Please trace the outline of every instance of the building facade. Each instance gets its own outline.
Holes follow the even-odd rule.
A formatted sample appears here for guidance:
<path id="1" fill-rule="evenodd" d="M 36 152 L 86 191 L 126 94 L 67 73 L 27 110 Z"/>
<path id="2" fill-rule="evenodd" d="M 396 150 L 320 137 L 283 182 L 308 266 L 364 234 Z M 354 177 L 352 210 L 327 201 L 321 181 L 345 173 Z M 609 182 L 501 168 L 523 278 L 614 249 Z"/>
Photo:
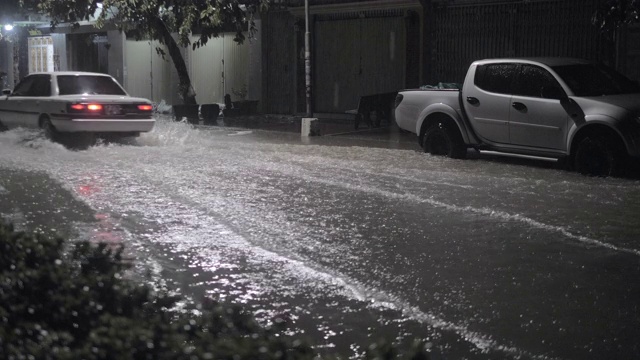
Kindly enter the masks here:
<path id="1" fill-rule="evenodd" d="M 640 79 L 640 26 L 629 27 L 612 36 L 601 33 L 590 21 L 600 0 L 309 0 L 310 7 L 312 108 L 315 113 L 339 115 L 357 107 L 360 96 L 389 92 L 441 82 L 461 82 L 469 64 L 476 59 L 500 57 L 563 56 L 583 58 L 607 63 L 634 79 Z M 234 94 L 246 88 L 247 100 L 258 100 L 262 113 L 301 114 L 306 112 L 305 49 L 305 0 L 273 0 L 270 9 L 257 20 L 257 36 L 241 45 L 232 42 L 233 34 L 226 34 L 195 50 L 184 48 L 183 54 L 199 103 L 223 103 L 224 95 L 231 94 L 233 100 L 241 100 Z M 87 22 L 78 29 L 60 26 L 52 32 L 45 23 L 28 25 L 12 42 L 0 40 L 0 72 L 4 86 L 11 87 L 28 72 L 46 70 L 77 70 L 110 73 L 133 95 L 180 105 L 177 73 L 166 49 L 156 41 L 137 41 L 113 28 L 97 29 Z"/>
<path id="2" fill-rule="evenodd" d="M 135 40 L 114 28 L 97 29 L 90 23 L 84 23 L 78 28 L 61 25 L 52 30 L 48 25 L 42 24 L 18 28 L 15 35 L 0 42 L 0 72 L 6 75 L 2 76 L 3 85 L 12 89 L 19 80 L 30 73 L 42 71 L 86 71 L 110 74 L 122 84 L 130 95 L 144 97 L 156 102 L 164 101 L 169 104 L 182 104 L 178 91 L 178 78 L 177 73 L 166 48 L 155 40 Z M 259 100 L 261 77 L 260 46 L 259 37 L 240 45 L 233 41 L 235 33 L 228 33 L 210 40 L 207 45 L 194 50 L 189 47 L 181 49 L 199 103 L 223 103 L 225 94 L 229 93 L 235 100 L 239 100 L 234 94 L 234 90 L 246 89 L 248 99 Z"/>
<path id="3" fill-rule="evenodd" d="M 626 29 L 614 37 L 601 33 L 591 20 L 601 0 L 370 0 L 351 1 L 330 0 L 308 0 L 310 17 L 312 73 L 312 100 L 314 113 L 339 113 L 356 108 L 360 96 L 443 82 L 462 82 L 470 62 L 482 58 L 556 56 L 583 58 L 606 63 L 635 79 L 640 78 L 640 31 L 637 26 Z M 264 19 L 263 60 L 263 96 L 266 112 L 305 113 L 304 46 L 305 17 L 303 0 L 279 0 Z"/>

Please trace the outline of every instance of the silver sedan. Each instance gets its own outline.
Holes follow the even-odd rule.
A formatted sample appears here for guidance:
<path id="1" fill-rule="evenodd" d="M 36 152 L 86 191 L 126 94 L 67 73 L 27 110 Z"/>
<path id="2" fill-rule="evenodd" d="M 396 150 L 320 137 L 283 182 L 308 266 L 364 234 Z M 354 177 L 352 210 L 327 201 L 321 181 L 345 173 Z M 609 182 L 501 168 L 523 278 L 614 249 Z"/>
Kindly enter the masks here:
<path id="1" fill-rule="evenodd" d="M 0 99 L 0 129 L 10 129 L 18 127 L 43 129 L 47 137 L 53 140 L 81 135 L 116 137 L 138 136 L 142 132 L 147 132 L 153 129 L 155 122 L 152 103 L 146 99 L 129 96 L 113 77 L 105 74 L 84 72 L 51 72 L 29 74 L 12 90 L 5 89 Z"/>

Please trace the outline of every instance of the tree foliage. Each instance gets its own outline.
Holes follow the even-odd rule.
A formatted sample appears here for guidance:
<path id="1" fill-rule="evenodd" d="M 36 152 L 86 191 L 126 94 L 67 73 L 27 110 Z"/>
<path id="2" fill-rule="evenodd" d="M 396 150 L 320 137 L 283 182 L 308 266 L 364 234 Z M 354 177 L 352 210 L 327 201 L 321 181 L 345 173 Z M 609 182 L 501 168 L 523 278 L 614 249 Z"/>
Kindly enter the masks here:
<path id="1" fill-rule="evenodd" d="M 620 27 L 640 22 L 640 0 L 603 0 L 597 9 L 592 19 L 593 24 L 599 27 L 602 32 L 609 33 L 615 33 Z"/>
<path id="2" fill-rule="evenodd" d="M 0 359 L 38 359 L 311 359 L 314 354 L 310 347 L 299 341 L 281 334 L 284 322 L 276 322 L 273 328 L 263 328 L 239 306 L 224 304 L 209 300 L 198 306 L 199 316 L 192 313 L 171 311 L 178 298 L 155 292 L 148 286 L 135 283 L 124 276 L 129 266 L 122 258 L 122 249 L 113 250 L 106 246 L 80 242 L 68 247 L 66 241 L 13 231 L 10 225 L 0 224 Z"/>
<path id="3" fill-rule="evenodd" d="M 195 94 L 179 46 L 190 46 L 194 49 L 206 44 L 211 38 L 216 37 L 226 31 L 235 31 L 235 41 L 242 43 L 245 39 L 245 30 L 251 35 L 255 32 L 254 20 L 257 13 L 264 10 L 268 7 L 269 0 L 79 0 L 46 0 L 37 2 L 38 9 L 51 18 L 51 26 L 55 27 L 62 23 L 69 23 L 78 26 L 81 21 L 95 21 L 98 28 L 113 23 L 117 28 L 138 39 L 147 38 L 157 40 L 166 46 L 180 78 L 180 94 L 185 103 L 195 104 Z M 197 39 L 192 43 L 189 37 L 196 34 Z M 177 33 L 177 40 L 171 35 Z"/>
<path id="4" fill-rule="evenodd" d="M 14 231 L 13 227 L 0 221 L 0 359 L 159 359 L 316 359 L 320 356 L 305 342 L 285 334 L 288 324 L 281 318 L 274 319 L 273 325 L 267 328 L 260 326 L 253 317 L 239 306 L 207 300 L 187 311 L 173 311 L 179 297 L 153 291 L 149 285 L 136 283 L 125 276 L 131 264 L 123 260 L 122 247 L 114 249 L 104 244 L 92 244 L 84 241 L 69 243 L 60 238 L 53 238 Z M 388 341 L 381 340 L 368 346 L 364 358 L 374 360 L 408 359 L 415 360 L 429 360 L 429 349 L 421 342 L 415 342 L 413 347 L 402 353 Z"/>

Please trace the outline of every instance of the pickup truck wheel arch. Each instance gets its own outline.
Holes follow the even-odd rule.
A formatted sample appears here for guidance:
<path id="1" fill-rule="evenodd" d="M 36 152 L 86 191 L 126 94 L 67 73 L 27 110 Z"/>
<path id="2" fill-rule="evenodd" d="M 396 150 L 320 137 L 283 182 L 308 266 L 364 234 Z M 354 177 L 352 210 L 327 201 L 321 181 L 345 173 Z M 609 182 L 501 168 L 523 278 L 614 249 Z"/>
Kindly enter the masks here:
<path id="1" fill-rule="evenodd" d="M 623 169 L 627 156 L 622 140 L 611 130 L 605 127 L 599 127 L 597 128 L 587 129 L 576 136 L 571 147 L 571 165 L 573 165 L 573 169 L 582 174 L 594 176 L 615 176 L 619 175 Z"/>
<path id="2" fill-rule="evenodd" d="M 429 122 L 424 131 L 422 142 L 423 150 L 433 155 L 444 155 L 450 157 L 450 158 L 461 159 L 466 157 L 466 147 L 457 126 L 451 124 L 451 122 L 444 118 L 440 118 L 435 121 Z"/>

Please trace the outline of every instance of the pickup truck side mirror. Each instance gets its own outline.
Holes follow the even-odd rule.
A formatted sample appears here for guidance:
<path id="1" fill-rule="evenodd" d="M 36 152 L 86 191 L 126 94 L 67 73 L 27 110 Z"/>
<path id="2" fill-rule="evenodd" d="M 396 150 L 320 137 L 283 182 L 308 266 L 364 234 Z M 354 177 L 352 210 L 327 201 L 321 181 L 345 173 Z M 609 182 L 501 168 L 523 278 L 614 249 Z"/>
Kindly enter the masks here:
<path id="1" fill-rule="evenodd" d="M 560 100 L 566 97 L 566 95 L 562 89 L 558 87 L 554 86 L 543 86 L 541 90 L 541 95 L 543 98 L 550 99 L 555 99 Z"/>
<path id="2" fill-rule="evenodd" d="M 9 89 L 3 89 L 2 91 L 2 95 L 11 95 L 12 91 Z"/>

